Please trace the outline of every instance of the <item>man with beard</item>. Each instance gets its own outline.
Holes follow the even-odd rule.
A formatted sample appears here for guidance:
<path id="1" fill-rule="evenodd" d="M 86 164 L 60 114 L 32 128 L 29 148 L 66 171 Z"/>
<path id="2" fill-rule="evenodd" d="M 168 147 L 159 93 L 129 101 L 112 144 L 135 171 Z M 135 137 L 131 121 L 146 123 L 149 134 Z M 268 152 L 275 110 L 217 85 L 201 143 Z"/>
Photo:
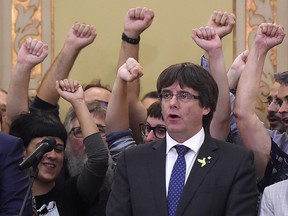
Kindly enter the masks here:
<path id="1" fill-rule="evenodd" d="M 280 73 L 278 73 L 274 74 L 274 77 L 275 81 L 271 87 L 270 90 L 269 95 L 267 98 L 268 107 L 267 110 L 267 119 L 269 123 L 269 128 L 272 130 L 277 130 L 281 133 L 285 132 L 286 130 L 285 126 L 282 120 L 281 116 L 278 111 L 279 111 L 280 107 L 277 98 L 278 92 L 279 86 L 280 88 L 280 83 L 285 81 L 286 78 L 287 80 L 288 75 L 288 71 Z"/>
<path id="2" fill-rule="evenodd" d="M 65 150 L 66 164 L 65 170 L 63 174 L 65 179 L 69 178 L 71 176 L 75 176 L 80 174 L 87 160 L 87 155 L 83 141 L 83 137 L 80 125 L 75 113 L 74 109 L 71 107 L 67 113 L 64 123 L 64 125 L 68 134 L 67 142 L 67 146 Z M 108 169 L 96 203 L 89 211 L 89 215 L 95 215 L 96 212 L 98 216 L 99 215 L 105 215 L 106 203 L 109 195 L 113 177 L 112 165 L 112 161 L 110 158 Z M 105 123 L 106 111 L 106 107 L 101 102 L 97 101 L 94 101 L 87 103 L 88 109 L 93 118 L 93 119 L 99 130 L 103 141 L 107 148 L 106 139 L 106 134 L 105 129 L 106 125 Z"/>

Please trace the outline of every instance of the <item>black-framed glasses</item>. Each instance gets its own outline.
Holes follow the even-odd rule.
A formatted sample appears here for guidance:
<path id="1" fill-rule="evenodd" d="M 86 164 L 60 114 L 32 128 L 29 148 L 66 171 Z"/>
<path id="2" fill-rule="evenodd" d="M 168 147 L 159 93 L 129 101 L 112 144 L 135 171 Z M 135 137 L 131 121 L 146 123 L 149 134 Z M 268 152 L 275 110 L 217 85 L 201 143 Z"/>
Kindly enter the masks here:
<path id="1" fill-rule="evenodd" d="M 72 128 L 70 132 L 69 133 L 69 134 L 73 134 L 75 136 L 73 137 L 79 138 L 83 138 L 83 136 L 82 132 L 81 127 L 75 127 L 73 128 Z M 100 133 L 101 133 L 101 136 L 104 137 L 106 136 L 106 126 L 100 125 L 101 124 L 96 124 Z"/>
<path id="2" fill-rule="evenodd" d="M 165 137 L 166 133 L 166 127 L 164 126 L 159 126 L 153 127 L 147 122 L 143 123 L 139 123 L 140 129 L 142 136 L 147 136 L 151 131 L 152 130 L 155 137 L 160 139 Z"/>
<path id="3" fill-rule="evenodd" d="M 162 91 L 160 95 L 160 99 L 163 101 L 169 101 L 174 97 L 172 96 L 176 96 L 177 100 L 181 102 L 188 102 L 192 100 L 193 99 L 200 99 L 200 96 L 197 96 L 185 91 L 181 91 L 176 94 L 174 94 L 170 91 Z"/>

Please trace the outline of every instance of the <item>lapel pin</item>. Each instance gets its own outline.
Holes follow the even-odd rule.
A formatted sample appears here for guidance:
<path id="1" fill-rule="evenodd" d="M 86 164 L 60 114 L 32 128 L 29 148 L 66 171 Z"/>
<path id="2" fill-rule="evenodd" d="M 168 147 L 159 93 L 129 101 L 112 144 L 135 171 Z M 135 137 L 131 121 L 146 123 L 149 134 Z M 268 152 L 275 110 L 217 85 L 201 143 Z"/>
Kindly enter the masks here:
<path id="1" fill-rule="evenodd" d="M 212 158 L 213 157 L 209 156 L 208 155 L 207 160 L 206 162 L 206 157 L 205 157 L 202 159 L 198 159 L 197 161 L 201 164 L 201 168 L 205 166 L 206 166 L 207 163 L 210 163 L 210 161 Z"/>

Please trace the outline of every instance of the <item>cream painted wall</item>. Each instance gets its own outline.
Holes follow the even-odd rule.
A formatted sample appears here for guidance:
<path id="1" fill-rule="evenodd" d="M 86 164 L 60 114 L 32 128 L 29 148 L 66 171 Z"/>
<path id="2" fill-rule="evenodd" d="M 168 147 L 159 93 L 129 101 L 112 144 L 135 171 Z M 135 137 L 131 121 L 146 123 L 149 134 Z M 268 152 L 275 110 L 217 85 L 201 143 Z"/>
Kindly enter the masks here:
<path id="1" fill-rule="evenodd" d="M 142 95 L 147 92 L 155 89 L 156 81 L 158 75 L 163 69 L 172 64 L 187 61 L 198 63 L 202 53 L 201 49 L 196 46 L 191 38 L 191 29 L 206 25 L 208 19 L 214 10 L 218 10 L 232 12 L 233 5 L 233 1 L 222 0 L 182 1 L 161 1 L 145 0 L 147 1 L 133 0 L 96 1 L 90 0 L 55 0 L 55 57 L 62 47 L 68 30 L 75 21 L 83 22 L 95 25 L 98 33 L 97 37 L 93 44 L 85 48 L 79 56 L 69 77 L 77 80 L 81 83 L 88 83 L 94 78 L 101 78 L 103 83 L 112 86 L 114 81 L 123 27 L 124 16 L 130 7 L 145 6 L 155 11 L 155 17 L 152 26 L 143 33 L 141 38 L 140 57 L 140 62 L 144 68 L 145 73 L 141 80 L 142 83 L 141 88 Z M 231 63 L 233 58 L 233 37 L 231 35 L 223 39 L 223 47 L 227 69 Z M 60 100 L 61 111 L 61 116 L 63 117 L 69 106 L 67 102 Z"/>

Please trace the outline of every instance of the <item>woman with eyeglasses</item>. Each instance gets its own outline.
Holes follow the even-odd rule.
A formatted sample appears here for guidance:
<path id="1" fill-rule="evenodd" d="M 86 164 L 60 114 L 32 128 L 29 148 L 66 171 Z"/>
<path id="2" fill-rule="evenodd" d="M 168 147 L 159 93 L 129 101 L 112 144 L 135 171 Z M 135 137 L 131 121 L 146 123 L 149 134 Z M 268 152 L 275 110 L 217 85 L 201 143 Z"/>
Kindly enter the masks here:
<path id="1" fill-rule="evenodd" d="M 46 112 L 34 112 L 22 114 L 12 122 L 10 133 L 23 139 L 26 150 L 25 154 L 27 158 L 42 142 L 45 137 L 50 136 L 55 137 L 56 144 L 53 150 L 44 154 L 38 165 L 38 174 L 32 186 L 32 193 L 35 198 L 37 211 L 39 215 L 67 215 L 71 216 L 75 215 L 84 215 L 88 208 L 93 204 L 98 194 L 108 167 L 108 152 L 101 138 L 101 133 L 92 119 L 84 100 L 84 95 L 82 87 L 74 80 L 67 80 L 56 81 L 56 88 L 61 97 L 71 103 L 74 108 L 82 130 L 82 134 L 87 153 L 87 161 L 80 175 L 75 176 L 70 178 L 61 184 L 57 184 L 56 180 L 60 173 L 63 166 L 65 148 L 67 136 L 66 130 L 58 117 L 53 114 Z"/>

